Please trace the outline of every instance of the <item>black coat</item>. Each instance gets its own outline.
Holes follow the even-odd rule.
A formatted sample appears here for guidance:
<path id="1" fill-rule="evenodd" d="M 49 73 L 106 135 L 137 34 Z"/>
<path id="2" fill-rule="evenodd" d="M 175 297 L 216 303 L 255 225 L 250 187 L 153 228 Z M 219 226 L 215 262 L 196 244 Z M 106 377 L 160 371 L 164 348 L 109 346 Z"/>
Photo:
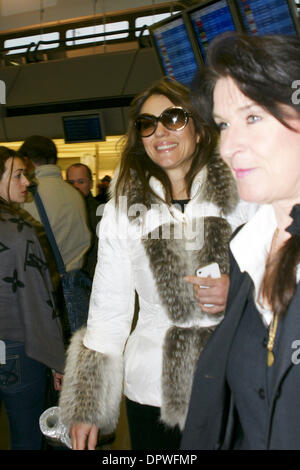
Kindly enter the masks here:
<path id="1" fill-rule="evenodd" d="M 98 200 L 89 193 L 85 198 L 86 207 L 87 211 L 88 224 L 91 234 L 91 241 L 89 249 L 85 255 L 85 259 L 84 263 L 83 270 L 87 273 L 91 280 L 93 279 L 98 255 L 98 243 L 97 226 L 101 219 L 101 215 L 97 215 L 97 210 L 100 204 Z"/>
<path id="2" fill-rule="evenodd" d="M 227 361 L 233 338 L 246 305 L 247 300 L 252 294 L 253 284 L 251 279 L 247 273 L 241 273 L 236 262 L 230 252 L 231 272 L 230 276 L 231 281 L 226 314 L 222 323 L 218 326 L 200 357 L 195 375 L 188 415 L 181 445 L 182 449 L 197 449 L 202 450 L 231 449 L 237 422 L 234 407 L 234 401 L 226 382 L 226 371 Z M 270 417 L 268 425 L 268 448 L 273 449 L 283 448 L 283 440 L 286 449 L 300 449 L 300 366 L 292 362 L 292 357 L 300 357 L 295 348 L 295 341 L 299 341 L 298 350 L 300 343 L 300 283 L 298 283 L 296 292 L 283 321 L 276 365 L 270 396 Z"/>

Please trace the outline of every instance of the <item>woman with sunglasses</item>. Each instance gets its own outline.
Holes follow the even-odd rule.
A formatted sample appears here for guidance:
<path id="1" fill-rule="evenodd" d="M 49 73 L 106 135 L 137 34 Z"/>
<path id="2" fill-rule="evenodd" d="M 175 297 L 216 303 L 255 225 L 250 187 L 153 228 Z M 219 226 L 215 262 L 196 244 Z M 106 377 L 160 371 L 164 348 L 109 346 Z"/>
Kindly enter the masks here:
<path id="1" fill-rule="evenodd" d="M 47 367 L 62 373 L 64 366 L 64 348 L 60 326 L 54 304 L 51 281 L 48 266 L 36 232 L 39 228 L 33 226 L 29 215 L 19 208 L 19 204 L 25 201 L 29 181 L 25 175 L 26 163 L 12 150 L 5 147 L 0 147 L 0 348 L 0 401 L 4 402 L 10 429 L 10 445 L 12 450 L 38 450 L 42 448 L 42 436 L 39 426 L 39 417 L 44 410 L 45 402 Z"/>
<path id="2" fill-rule="evenodd" d="M 249 218 L 249 207 L 239 205 L 235 184 L 228 168 L 214 152 L 215 136 L 192 108 L 191 95 L 187 88 L 173 80 L 163 79 L 135 98 L 132 104 L 126 141 L 117 178 L 112 184 L 113 197 L 106 206 L 100 228 L 99 259 L 94 280 L 87 328 L 74 335 L 69 351 L 60 403 L 63 421 L 70 427 L 73 449 L 85 449 L 86 440 L 89 449 L 95 448 L 98 427 L 102 433 L 112 432 L 117 424 L 121 397 L 124 390 L 132 449 L 178 449 L 185 420 L 195 362 L 209 336 L 221 319 L 226 302 L 228 265 L 227 246 L 232 229 Z M 218 263 L 222 276 L 218 279 L 199 279 L 196 289 L 198 302 L 194 302 L 192 286 L 183 279 L 188 275 L 195 276 L 197 269 L 212 262 Z M 132 329 L 136 291 L 139 302 L 138 322 Z"/>

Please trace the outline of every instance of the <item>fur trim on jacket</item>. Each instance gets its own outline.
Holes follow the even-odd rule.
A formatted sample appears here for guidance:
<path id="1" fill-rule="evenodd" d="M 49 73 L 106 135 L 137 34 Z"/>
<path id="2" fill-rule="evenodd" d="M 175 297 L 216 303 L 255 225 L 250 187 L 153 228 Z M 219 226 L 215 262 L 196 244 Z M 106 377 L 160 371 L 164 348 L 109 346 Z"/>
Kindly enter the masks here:
<path id="1" fill-rule="evenodd" d="M 207 174 L 204 191 L 201 195 L 200 203 L 204 201 L 213 203 L 221 209 L 225 216 L 234 210 L 239 200 L 237 188 L 230 169 L 221 158 L 218 153 L 215 153 L 206 166 Z M 151 193 L 148 194 L 145 201 L 142 200 L 142 184 L 135 173 L 136 172 L 132 172 L 132 178 L 128 185 L 127 195 L 128 201 L 128 207 L 133 206 L 136 204 L 145 204 L 149 210 L 152 204 L 157 204 L 162 202 L 160 198 Z M 110 192 L 113 196 L 114 194 L 116 180 L 114 179 L 111 184 Z"/>
<path id="2" fill-rule="evenodd" d="M 194 241 L 185 238 L 183 229 L 181 238 L 176 238 L 176 223 L 171 223 L 166 227 L 162 225 L 155 229 L 155 233 L 148 233 L 143 242 L 157 286 L 161 301 L 165 307 L 169 317 L 175 325 L 167 331 L 164 342 L 163 355 L 161 420 L 169 426 L 178 425 L 182 430 L 185 422 L 191 391 L 195 367 L 200 354 L 215 327 L 201 327 L 193 326 L 193 322 L 203 318 L 203 313 L 194 298 L 192 286 L 183 280 L 184 276 L 195 273 L 198 268 L 212 262 L 218 262 L 222 274 L 229 272 L 228 246 L 231 233 L 231 228 L 227 220 L 221 217 L 208 217 L 194 220 L 194 226 L 202 230 L 202 234 L 197 234 L 204 242 L 200 249 L 186 249 L 187 244 Z M 214 155 L 207 167 L 207 176 L 204 189 L 198 202 L 213 202 L 223 214 L 227 214 L 234 210 L 238 202 L 238 195 L 235 183 L 228 167 L 218 155 Z M 135 204 L 142 204 L 140 182 L 135 177 L 127 194 L 129 207 Z M 149 210 L 152 204 L 157 204 L 162 202 L 151 193 L 145 203 Z M 131 218 L 132 223 L 139 223 L 138 218 Z M 163 237 L 168 232 L 168 237 Z M 188 323 L 188 328 L 183 324 Z"/>
<path id="3" fill-rule="evenodd" d="M 68 350 L 62 390 L 60 395 L 59 404 L 61 411 L 61 418 L 63 423 L 68 427 L 72 424 L 77 423 L 88 423 L 96 425 L 103 434 L 110 434 L 115 428 L 117 424 L 122 393 L 123 371 L 123 358 L 119 356 L 108 356 L 86 348 L 83 344 L 83 339 L 86 328 L 81 328 L 72 336 L 72 340 Z"/>
<path id="4" fill-rule="evenodd" d="M 201 227 L 204 244 L 197 249 L 186 249 L 188 240 L 184 237 L 179 239 L 175 237 L 177 221 L 169 223 L 170 237 L 163 238 L 164 226 L 159 227 L 154 236 L 150 232 L 142 239 L 160 298 L 173 325 L 166 333 L 163 349 L 161 420 L 169 426 L 177 425 L 183 430 L 186 417 L 197 359 L 215 327 L 205 327 L 197 326 L 204 315 L 194 298 L 192 286 L 182 280 L 184 276 L 193 273 L 200 267 L 211 262 L 217 262 L 222 273 L 229 273 L 228 248 L 231 228 L 227 220 L 221 217 L 208 216 L 201 219 Z M 83 344 L 84 329 L 73 336 L 69 349 L 63 387 L 60 398 L 63 422 L 67 425 L 76 422 L 86 422 L 95 424 L 104 432 L 111 432 L 117 424 L 123 383 L 123 356 L 112 357 L 87 349 Z M 207 176 L 204 189 L 199 197 L 199 204 L 206 202 L 214 203 L 224 215 L 229 214 L 236 207 L 238 200 L 237 190 L 229 169 L 216 154 L 206 168 Z M 147 201 L 142 201 L 141 183 L 134 176 L 128 187 L 127 197 L 128 207 L 135 204 L 145 204 L 148 210 L 152 204 L 164 204 L 159 197 L 149 193 Z M 141 223 L 139 216 L 132 217 L 128 216 L 131 223 Z"/>
<path id="5" fill-rule="evenodd" d="M 228 250 L 228 245 L 231 232 L 231 228 L 225 219 L 214 217 L 207 217 L 204 221 L 205 242 L 202 249 L 193 251 L 185 249 L 185 240 L 148 239 L 143 242 L 150 261 L 150 264 L 161 300 L 167 311 L 170 319 L 176 324 L 168 330 L 165 337 L 163 353 L 162 394 L 161 419 L 167 424 L 171 426 L 178 424 L 181 429 L 184 427 L 196 364 L 198 358 L 210 335 L 213 331 L 214 327 L 200 327 L 192 326 L 193 321 L 197 321 L 203 317 L 203 312 L 194 299 L 192 286 L 183 280 L 184 276 L 196 272 L 196 269 L 212 262 L 218 262 L 221 273 L 228 273 L 229 269 Z M 185 327 L 184 322 L 192 325 Z"/>

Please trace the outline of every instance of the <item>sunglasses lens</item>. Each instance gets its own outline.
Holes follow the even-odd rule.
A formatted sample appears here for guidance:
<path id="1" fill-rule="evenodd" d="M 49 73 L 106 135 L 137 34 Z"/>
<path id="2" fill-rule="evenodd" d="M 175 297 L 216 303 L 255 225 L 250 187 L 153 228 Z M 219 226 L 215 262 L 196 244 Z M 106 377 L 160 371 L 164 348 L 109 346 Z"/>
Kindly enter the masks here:
<path id="1" fill-rule="evenodd" d="M 173 131 L 177 131 L 183 129 L 187 125 L 188 121 L 188 113 L 183 109 L 179 107 L 167 108 L 160 117 L 156 117 L 152 115 L 148 114 L 142 114 L 136 119 L 135 123 L 137 130 L 141 137 L 148 137 L 152 135 L 155 131 L 159 120 L 166 129 Z"/>
<path id="2" fill-rule="evenodd" d="M 150 116 L 144 115 L 145 116 L 140 116 L 136 121 L 136 127 L 139 133 L 142 137 L 146 137 L 149 136 L 154 133 L 154 132 L 156 128 L 156 120 L 154 116 Z"/>
<path id="3" fill-rule="evenodd" d="M 164 126 L 168 129 L 174 131 L 180 130 L 186 126 L 188 117 L 186 113 L 183 109 L 179 108 L 171 108 L 166 110 L 165 110 L 161 117 L 161 120 Z"/>

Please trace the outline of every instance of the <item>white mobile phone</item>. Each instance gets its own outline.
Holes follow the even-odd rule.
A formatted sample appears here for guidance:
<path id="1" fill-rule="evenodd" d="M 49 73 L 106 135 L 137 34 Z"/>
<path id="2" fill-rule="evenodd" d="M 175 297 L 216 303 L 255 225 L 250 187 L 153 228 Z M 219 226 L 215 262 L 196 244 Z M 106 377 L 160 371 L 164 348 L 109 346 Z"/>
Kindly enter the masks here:
<path id="1" fill-rule="evenodd" d="M 200 277 L 206 277 L 210 276 L 213 278 L 217 278 L 221 277 L 221 275 L 219 267 L 217 263 L 212 263 L 198 269 L 197 272 L 197 276 Z M 213 304 L 204 304 L 205 307 L 212 307 L 215 305 Z M 199 286 L 202 288 L 210 288 L 207 286 Z"/>
<path id="2" fill-rule="evenodd" d="M 197 276 L 200 277 L 206 277 L 210 276 L 213 278 L 217 278 L 221 277 L 221 275 L 219 267 L 217 263 L 212 263 L 198 269 L 197 272 Z"/>

